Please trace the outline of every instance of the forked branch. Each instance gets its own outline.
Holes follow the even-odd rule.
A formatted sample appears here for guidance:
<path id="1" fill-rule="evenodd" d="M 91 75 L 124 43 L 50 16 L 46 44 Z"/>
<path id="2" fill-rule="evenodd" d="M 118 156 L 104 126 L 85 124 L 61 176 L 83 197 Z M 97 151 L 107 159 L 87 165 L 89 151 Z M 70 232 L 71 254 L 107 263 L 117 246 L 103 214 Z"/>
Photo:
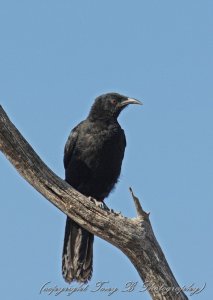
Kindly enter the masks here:
<path id="1" fill-rule="evenodd" d="M 71 218 L 87 230 L 112 244 L 121 250 L 131 261 L 137 270 L 146 287 L 153 287 L 147 289 L 154 300 L 166 299 L 167 300 L 184 300 L 188 299 L 179 286 L 154 235 L 148 214 L 144 212 L 137 197 L 131 191 L 135 204 L 137 213 L 137 217 L 133 219 L 127 218 L 114 212 L 101 209 L 86 197 L 74 189 L 67 183 L 56 175 L 46 166 L 21 134 L 11 122 L 1 106 L 0 107 L 0 149 L 20 174 L 24 178 L 39 192 L 54 205 Z"/>

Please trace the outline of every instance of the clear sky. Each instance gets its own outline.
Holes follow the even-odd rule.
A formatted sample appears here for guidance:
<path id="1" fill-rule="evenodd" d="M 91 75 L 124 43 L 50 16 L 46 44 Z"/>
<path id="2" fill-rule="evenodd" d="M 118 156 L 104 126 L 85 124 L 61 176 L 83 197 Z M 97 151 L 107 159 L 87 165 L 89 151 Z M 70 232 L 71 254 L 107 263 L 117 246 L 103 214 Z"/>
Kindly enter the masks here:
<path id="1" fill-rule="evenodd" d="M 127 147 L 119 184 L 107 200 L 107 205 L 129 217 L 135 217 L 135 209 L 127 187 L 132 186 L 136 195 L 141 199 L 144 209 L 149 212 L 155 234 L 180 285 L 201 287 L 207 284 L 203 292 L 190 298 L 209 300 L 213 293 L 212 233 L 213 191 L 213 129 L 213 75 L 213 2 L 209 0 L 161 0 L 125 0 L 33 0 L 0 0 L 0 102 L 14 123 L 42 158 L 60 177 L 64 178 L 63 161 L 63 148 L 70 130 L 87 115 L 94 98 L 103 92 L 116 91 L 144 101 L 144 107 L 128 107 L 119 119 L 126 133 Z M 1 242 L 0 265 L 0 291 L 2 299 L 55 299 L 55 295 L 39 294 L 41 287 L 50 281 L 49 287 L 67 287 L 61 276 L 61 261 L 65 216 L 24 181 L 1 153 L 0 155 L 0 183 L 1 189 L 0 230 Z M 146 292 L 121 293 L 126 282 L 138 282 L 138 288 L 142 284 L 137 273 L 129 261 L 119 250 L 96 237 L 94 247 L 94 272 L 88 291 L 73 294 L 71 299 L 109 299 L 107 293 L 91 292 L 98 281 L 109 281 L 108 287 L 116 287 L 120 290 L 112 295 L 111 299 L 151 299 Z M 58 299 L 68 299 L 66 293 L 60 293 Z"/>

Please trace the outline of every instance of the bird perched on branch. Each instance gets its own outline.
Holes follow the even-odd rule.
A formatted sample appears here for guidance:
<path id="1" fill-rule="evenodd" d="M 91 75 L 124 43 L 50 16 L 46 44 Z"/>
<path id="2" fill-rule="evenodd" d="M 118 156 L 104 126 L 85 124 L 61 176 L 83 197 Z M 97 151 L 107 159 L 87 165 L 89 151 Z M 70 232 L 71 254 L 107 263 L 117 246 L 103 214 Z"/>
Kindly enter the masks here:
<path id="1" fill-rule="evenodd" d="M 65 180 L 78 191 L 86 196 L 94 198 L 98 201 L 103 201 L 110 193 L 118 180 L 121 170 L 122 162 L 126 145 L 125 135 L 117 120 L 121 111 L 130 104 L 143 104 L 139 101 L 116 93 L 107 93 L 96 98 L 87 118 L 76 126 L 71 132 L 65 146 L 64 156 Z M 84 283 L 91 279 L 93 268 L 93 244 L 94 236 L 67 217 L 65 232 L 62 262 L 62 273 L 65 280 L 70 283 L 74 280 Z"/>

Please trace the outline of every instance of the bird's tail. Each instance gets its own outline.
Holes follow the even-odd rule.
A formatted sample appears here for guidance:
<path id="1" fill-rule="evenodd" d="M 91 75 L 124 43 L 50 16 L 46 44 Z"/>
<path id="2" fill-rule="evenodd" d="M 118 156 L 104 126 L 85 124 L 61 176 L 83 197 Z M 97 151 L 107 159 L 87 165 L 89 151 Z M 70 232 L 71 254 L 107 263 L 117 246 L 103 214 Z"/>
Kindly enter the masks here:
<path id="1" fill-rule="evenodd" d="M 62 273 L 65 281 L 69 283 L 75 280 L 79 282 L 86 282 L 91 279 L 93 268 L 93 247 L 94 235 L 93 235 L 81 227 L 76 223 L 68 217 L 67 218 L 65 232 L 63 252 L 62 259 Z"/>

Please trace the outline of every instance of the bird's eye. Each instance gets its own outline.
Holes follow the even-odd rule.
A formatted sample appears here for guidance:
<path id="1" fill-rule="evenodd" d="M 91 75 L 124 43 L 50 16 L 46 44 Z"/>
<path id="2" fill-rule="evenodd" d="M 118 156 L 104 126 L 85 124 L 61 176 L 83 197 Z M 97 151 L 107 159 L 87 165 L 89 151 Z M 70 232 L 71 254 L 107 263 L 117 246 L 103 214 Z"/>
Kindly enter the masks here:
<path id="1" fill-rule="evenodd" d="M 114 99 L 112 99 L 111 102 L 114 106 L 115 105 L 117 104 L 117 101 Z"/>

